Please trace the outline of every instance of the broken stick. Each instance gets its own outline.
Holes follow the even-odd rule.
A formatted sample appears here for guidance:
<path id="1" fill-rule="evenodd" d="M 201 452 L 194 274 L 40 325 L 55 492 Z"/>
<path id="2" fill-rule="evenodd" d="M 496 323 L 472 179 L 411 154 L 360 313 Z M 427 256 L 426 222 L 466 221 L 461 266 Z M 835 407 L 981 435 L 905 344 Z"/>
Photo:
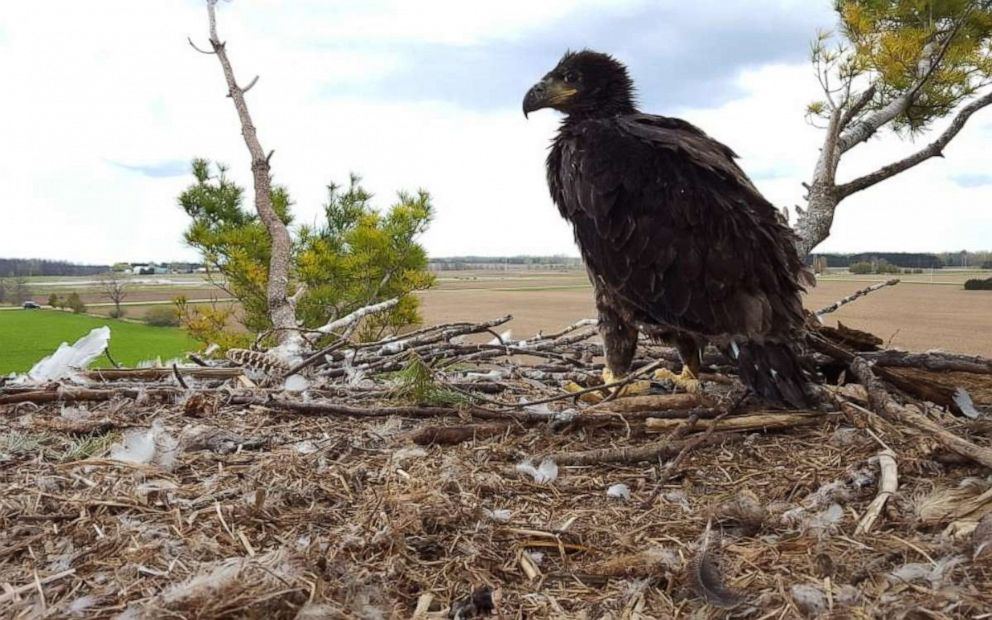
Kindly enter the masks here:
<path id="1" fill-rule="evenodd" d="M 871 503 L 855 529 L 855 535 L 864 534 L 870 532 L 881 513 L 889 497 L 893 495 L 898 489 L 898 479 L 897 464 L 895 458 L 895 453 L 890 450 L 884 450 L 878 454 L 878 458 L 881 474 L 878 494 Z"/>

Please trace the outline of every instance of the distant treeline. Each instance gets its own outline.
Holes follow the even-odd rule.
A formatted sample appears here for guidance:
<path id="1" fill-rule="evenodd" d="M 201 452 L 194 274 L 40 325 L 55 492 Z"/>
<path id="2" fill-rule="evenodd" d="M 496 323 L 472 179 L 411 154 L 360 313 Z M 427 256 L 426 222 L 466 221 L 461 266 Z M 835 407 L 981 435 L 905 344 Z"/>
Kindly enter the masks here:
<path id="1" fill-rule="evenodd" d="M 437 271 L 443 271 L 477 269 L 491 269 L 495 270 L 512 268 L 517 269 L 568 269 L 581 268 L 582 262 L 580 258 L 560 255 L 552 256 L 521 256 L 504 257 L 494 256 L 467 256 L 431 258 L 429 262 L 430 269 Z"/>
<path id="2" fill-rule="evenodd" d="M 0 277 L 56 276 L 82 276 L 99 274 L 109 271 L 109 265 L 82 265 L 64 261 L 40 259 L 8 259 L 0 258 Z"/>
<path id="3" fill-rule="evenodd" d="M 821 257 L 826 259 L 828 268 L 846 268 L 855 263 L 871 263 L 882 261 L 901 268 L 920 268 L 924 269 L 950 267 L 982 267 L 989 268 L 992 264 L 992 252 L 962 252 L 926 253 L 874 252 L 864 252 L 851 254 L 815 254 L 807 257 L 807 263 L 812 265 L 814 260 Z"/>

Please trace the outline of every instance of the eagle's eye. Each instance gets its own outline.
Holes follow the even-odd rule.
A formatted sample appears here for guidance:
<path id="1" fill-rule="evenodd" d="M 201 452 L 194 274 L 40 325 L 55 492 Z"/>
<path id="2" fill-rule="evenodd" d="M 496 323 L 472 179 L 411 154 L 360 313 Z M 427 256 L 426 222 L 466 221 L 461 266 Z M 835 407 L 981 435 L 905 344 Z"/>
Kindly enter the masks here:
<path id="1" fill-rule="evenodd" d="M 564 74 L 563 79 L 565 83 L 572 84 L 578 82 L 579 76 L 577 72 L 573 71 L 568 71 Z"/>

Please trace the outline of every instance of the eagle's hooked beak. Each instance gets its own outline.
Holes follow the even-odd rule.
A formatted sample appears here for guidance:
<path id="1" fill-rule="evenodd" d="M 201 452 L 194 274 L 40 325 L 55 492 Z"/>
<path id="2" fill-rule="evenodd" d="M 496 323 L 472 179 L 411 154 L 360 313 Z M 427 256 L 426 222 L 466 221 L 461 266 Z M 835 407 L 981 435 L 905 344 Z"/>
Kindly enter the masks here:
<path id="1" fill-rule="evenodd" d="M 577 90 L 566 85 L 560 80 L 550 77 L 546 77 L 533 86 L 526 94 L 523 101 L 523 111 L 526 118 L 530 112 L 549 107 L 555 108 L 566 102 L 576 94 Z"/>

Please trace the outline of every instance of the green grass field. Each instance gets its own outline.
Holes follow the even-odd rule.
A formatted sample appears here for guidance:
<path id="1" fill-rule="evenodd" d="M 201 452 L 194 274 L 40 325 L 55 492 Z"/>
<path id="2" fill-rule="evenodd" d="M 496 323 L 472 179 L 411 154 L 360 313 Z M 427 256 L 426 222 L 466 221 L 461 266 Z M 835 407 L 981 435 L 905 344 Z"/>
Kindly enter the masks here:
<path id="1" fill-rule="evenodd" d="M 62 342 L 73 343 L 94 328 L 106 325 L 111 328 L 110 351 L 116 361 L 125 366 L 133 366 L 141 361 L 160 357 L 164 360 L 179 356 L 196 348 L 197 344 L 179 329 L 152 327 L 141 324 L 85 315 L 77 315 L 60 311 L 42 310 L 10 310 L 0 312 L 0 374 L 27 371 L 39 360 L 55 351 Z M 93 367 L 105 367 L 110 365 L 105 356 L 94 362 Z"/>

